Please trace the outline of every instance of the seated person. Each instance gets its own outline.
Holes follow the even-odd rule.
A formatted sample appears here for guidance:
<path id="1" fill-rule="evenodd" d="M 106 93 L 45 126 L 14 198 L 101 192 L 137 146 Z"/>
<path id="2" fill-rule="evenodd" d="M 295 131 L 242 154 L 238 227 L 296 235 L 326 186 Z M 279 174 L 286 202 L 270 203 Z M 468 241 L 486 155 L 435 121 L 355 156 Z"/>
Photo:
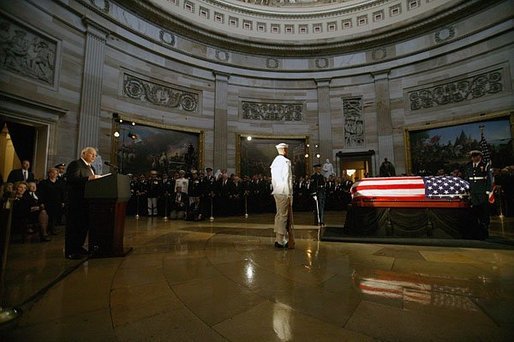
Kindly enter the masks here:
<path id="1" fill-rule="evenodd" d="M 0 204 L 3 208 L 4 204 L 5 203 L 6 203 L 8 199 L 14 196 L 14 187 L 13 183 L 7 182 L 9 183 L 4 183 L 2 187 L 1 186 L 0 197 Z"/>
<path id="2" fill-rule="evenodd" d="M 42 242 L 50 241 L 47 230 L 48 224 L 48 216 L 43 203 L 39 197 L 37 193 L 37 186 L 35 182 L 28 182 L 28 191 L 25 192 L 25 195 L 28 199 L 30 210 L 29 220 L 28 224 L 39 230 L 40 238 Z"/>
<path id="3" fill-rule="evenodd" d="M 26 182 L 23 181 L 16 183 L 13 204 L 12 212 L 12 216 L 11 231 L 13 236 L 21 234 L 23 237 L 28 233 L 32 233 L 28 226 L 30 213 L 30 203 L 28 198 L 25 194 L 28 187 Z"/>
<path id="4" fill-rule="evenodd" d="M 175 191 L 171 197 L 171 204 L 170 219 L 184 219 L 186 215 L 187 210 L 189 201 L 188 196 L 185 192 L 183 192 L 181 186 L 177 186 Z"/>
<path id="5" fill-rule="evenodd" d="M 200 197 L 193 197 L 193 199 L 189 206 L 187 213 L 186 220 L 191 221 L 199 221 L 203 219 L 203 217 L 200 202 Z"/>

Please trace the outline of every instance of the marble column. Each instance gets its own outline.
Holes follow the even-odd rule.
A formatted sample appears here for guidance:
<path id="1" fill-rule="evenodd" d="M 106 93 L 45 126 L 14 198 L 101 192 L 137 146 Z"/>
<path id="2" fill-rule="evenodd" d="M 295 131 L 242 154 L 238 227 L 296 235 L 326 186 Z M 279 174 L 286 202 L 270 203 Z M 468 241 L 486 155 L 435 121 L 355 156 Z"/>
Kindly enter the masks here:
<path id="1" fill-rule="evenodd" d="M 86 146 L 98 147 L 98 143 L 99 139 L 98 135 L 101 107 L 101 101 L 103 77 L 103 72 L 106 40 L 108 32 L 98 26 L 86 18 L 84 22 L 86 26 L 86 35 L 84 65 L 81 92 L 79 120 L 79 128 L 77 146 L 77 155 Z"/>
<path id="2" fill-rule="evenodd" d="M 333 159 L 332 125 L 330 98 L 330 79 L 321 79 L 317 80 L 316 79 L 318 95 L 318 127 L 319 147 L 319 151 L 321 155 L 320 161 L 322 165 L 327 158 L 331 160 Z M 315 157 L 313 160 L 318 161 Z"/>
<path id="3" fill-rule="evenodd" d="M 394 164 L 395 162 L 393 139 L 393 127 L 391 115 L 389 85 L 388 72 L 384 73 L 374 74 L 375 97 L 376 109 L 376 117 L 378 129 L 377 128 L 378 140 L 378 155 L 376 169 L 378 175 L 378 168 L 385 157 Z"/>
<path id="4" fill-rule="evenodd" d="M 227 169 L 227 143 L 228 139 L 227 134 L 228 134 L 227 123 L 227 108 L 228 86 L 229 75 L 221 73 L 215 72 L 215 97 L 214 120 L 214 139 L 213 164 L 216 169 Z"/>

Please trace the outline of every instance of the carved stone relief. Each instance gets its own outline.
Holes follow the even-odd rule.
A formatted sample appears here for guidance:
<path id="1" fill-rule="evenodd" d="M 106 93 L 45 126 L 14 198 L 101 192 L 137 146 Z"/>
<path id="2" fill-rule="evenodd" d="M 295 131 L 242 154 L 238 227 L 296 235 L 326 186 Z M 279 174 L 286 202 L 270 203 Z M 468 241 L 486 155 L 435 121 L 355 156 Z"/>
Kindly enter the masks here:
<path id="1" fill-rule="evenodd" d="M 266 60 L 267 68 L 274 69 L 278 68 L 279 67 L 279 63 L 278 59 L 273 58 L 269 58 Z"/>
<path id="2" fill-rule="evenodd" d="M 387 56 L 387 52 L 385 48 L 379 48 L 372 51 L 372 56 L 373 60 L 379 60 L 383 59 Z"/>
<path id="3" fill-rule="evenodd" d="M 216 50 L 216 51 L 215 55 L 218 60 L 224 61 L 228 61 L 229 57 L 229 54 L 225 51 L 220 50 Z"/>
<path id="4" fill-rule="evenodd" d="M 264 103 L 243 101 L 241 106 L 242 110 L 242 118 L 252 120 L 281 121 L 301 121 L 303 118 L 303 104 L 299 103 Z"/>
<path id="5" fill-rule="evenodd" d="M 175 44 L 175 36 L 170 32 L 163 30 L 161 30 L 159 36 L 161 42 L 165 44 L 170 46 L 174 46 Z"/>
<path id="6" fill-rule="evenodd" d="M 441 43 L 445 41 L 449 40 L 455 37 L 455 28 L 452 26 L 448 26 L 450 27 L 445 27 L 443 28 L 439 31 L 435 33 L 435 39 L 436 43 Z"/>
<path id="7" fill-rule="evenodd" d="M 410 107 L 412 111 L 467 101 L 503 92 L 504 88 L 503 82 L 502 69 L 497 69 L 451 82 L 446 83 L 413 91 L 408 92 L 408 96 Z"/>
<path id="8" fill-rule="evenodd" d="M 18 23 L 6 16 L 0 14 L 0 68 L 8 70 L 14 73 L 37 80 L 46 84 L 54 86 L 55 81 L 55 70 L 57 54 L 57 42 L 50 39 Z"/>
<path id="9" fill-rule="evenodd" d="M 91 4 L 102 11 L 109 14 L 110 4 L 108 0 L 89 0 Z"/>
<path id="10" fill-rule="evenodd" d="M 321 69 L 326 68 L 329 66 L 329 60 L 326 58 L 317 58 L 315 61 L 316 67 Z"/>
<path id="11" fill-rule="evenodd" d="M 199 96 L 194 93 L 185 91 L 162 85 L 138 78 L 132 75 L 124 74 L 124 78 L 123 91 L 125 96 L 144 102 L 148 102 L 152 104 L 167 107 L 176 108 L 190 112 L 197 112 L 199 104 Z"/>
<path id="12" fill-rule="evenodd" d="M 362 102 L 362 98 L 358 97 L 354 98 L 342 98 L 343 104 L 344 126 L 344 138 L 346 147 L 360 147 L 364 146 L 364 122 L 362 118 L 362 113 L 363 107 Z"/>

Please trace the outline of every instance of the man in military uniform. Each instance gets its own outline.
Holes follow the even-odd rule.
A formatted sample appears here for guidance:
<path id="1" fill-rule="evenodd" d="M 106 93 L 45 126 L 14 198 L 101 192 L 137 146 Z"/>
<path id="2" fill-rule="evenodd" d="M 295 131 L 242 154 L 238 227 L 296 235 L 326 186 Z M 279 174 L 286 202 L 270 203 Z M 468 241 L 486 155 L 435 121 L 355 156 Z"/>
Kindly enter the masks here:
<path id="1" fill-rule="evenodd" d="M 162 181 L 158 174 L 157 170 L 150 170 L 150 177 L 146 184 L 147 205 L 148 211 L 148 216 L 158 216 L 158 200 L 162 194 Z"/>
<path id="2" fill-rule="evenodd" d="M 204 217 L 213 217 L 213 203 L 215 195 L 216 185 L 216 179 L 213 173 L 213 169 L 208 166 L 205 170 L 205 175 L 202 180 L 201 185 L 201 211 Z"/>
<path id="3" fill-rule="evenodd" d="M 488 231 L 490 222 L 488 196 L 492 188 L 491 174 L 488 166 L 482 159 L 483 153 L 477 149 L 470 152 L 471 160 L 464 168 L 464 179 L 470 183 L 470 197 L 472 209 L 478 220 L 480 227 L 477 238 L 481 239 L 486 239 L 489 235 Z"/>
<path id="4" fill-rule="evenodd" d="M 315 201 L 315 212 L 316 216 L 315 220 L 318 225 L 324 226 L 324 212 L 326 196 L 326 186 L 325 177 L 321 173 L 321 164 L 313 164 L 314 172 L 310 178 L 310 184 L 309 188 L 313 197 Z"/>

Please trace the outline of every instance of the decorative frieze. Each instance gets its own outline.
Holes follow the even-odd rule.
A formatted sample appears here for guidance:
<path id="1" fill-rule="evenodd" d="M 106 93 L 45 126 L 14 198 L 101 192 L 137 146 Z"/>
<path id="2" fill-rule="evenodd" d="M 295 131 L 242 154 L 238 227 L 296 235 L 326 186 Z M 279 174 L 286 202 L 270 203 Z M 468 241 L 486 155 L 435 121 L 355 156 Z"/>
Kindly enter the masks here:
<path id="1" fill-rule="evenodd" d="M 144 80 L 128 74 L 124 74 L 123 87 L 123 91 L 125 96 L 144 102 L 166 107 L 175 108 L 190 112 L 197 112 L 199 105 L 199 95 L 194 93 Z"/>
<path id="2" fill-rule="evenodd" d="M 57 58 L 58 46 L 57 41 L 51 39 L 23 25 L 0 13 L 0 68 L 4 69 L 16 74 L 30 78 L 49 85 L 54 86 L 55 82 L 55 70 Z"/>
<path id="3" fill-rule="evenodd" d="M 364 146 L 365 137 L 364 132 L 364 122 L 362 116 L 363 106 L 361 97 L 357 97 L 353 98 L 342 98 L 343 105 L 344 125 L 344 138 L 346 147 L 350 148 L 355 147 L 360 147 Z"/>
<path id="4" fill-rule="evenodd" d="M 299 103 L 271 103 L 253 102 L 243 101 L 241 106 L 242 110 L 242 118 L 252 120 L 281 121 L 301 121 L 303 118 L 303 104 Z"/>
<path id="5" fill-rule="evenodd" d="M 458 80 L 408 92 L 408 97 L 411 111 L 446 105 L 467 101 L 492 95 L 493 94 L 501 93 L 504 89 L 502 73 L 502 69 L 498 69 L 490 71 Z"/>

